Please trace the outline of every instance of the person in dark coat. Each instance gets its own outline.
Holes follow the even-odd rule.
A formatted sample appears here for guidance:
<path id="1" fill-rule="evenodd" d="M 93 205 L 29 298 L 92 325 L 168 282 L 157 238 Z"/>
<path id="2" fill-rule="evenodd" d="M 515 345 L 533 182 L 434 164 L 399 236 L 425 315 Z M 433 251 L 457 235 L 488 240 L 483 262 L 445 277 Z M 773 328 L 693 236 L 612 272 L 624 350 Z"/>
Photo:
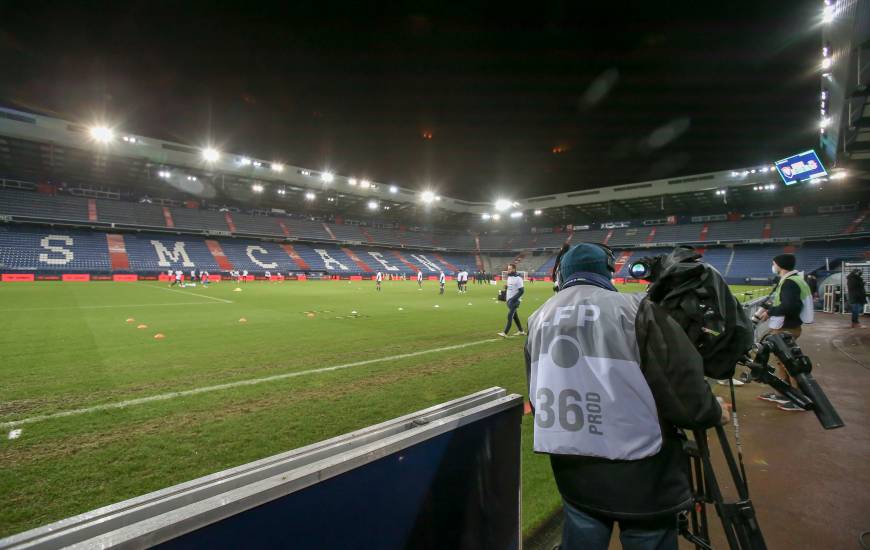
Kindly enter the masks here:
<path id="1" fill-rule="evenodd" d="M 866 302 L 866 289 L 861 270 L 856 268 L 847 277 L 847 290 L 848 300 L 851 310 L 851 328 L 864 328 L 859 324 L 859 319 L 863 312 L 864 306 Z"/>

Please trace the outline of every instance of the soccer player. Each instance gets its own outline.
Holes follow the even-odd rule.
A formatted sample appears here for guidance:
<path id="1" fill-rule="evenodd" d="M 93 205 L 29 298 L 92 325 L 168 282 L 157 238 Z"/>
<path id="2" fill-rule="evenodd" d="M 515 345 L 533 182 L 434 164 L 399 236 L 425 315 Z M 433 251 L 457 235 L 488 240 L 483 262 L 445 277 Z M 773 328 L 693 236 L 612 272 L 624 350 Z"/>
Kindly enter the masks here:
<path id="1" fill-rule="evenodd" d="M 506 304 L 509 310 L 505 330 L 497 334 L 505 339 L 508 336 L 511 326 L 515 322 L 518 329 L 518 335 L 523 335 L 524 333 L 517 311 L 520 305 L 521 299 L 524 292 L 523 279 L 516 273 L 516 265 L 512 263 L 508 265 L 508 273 L 505 286 L 506 290 Z"/>
<path id="2" fill-rule="evenodd" d="M 418 286 L 418 290 L 422 290 L 423 274 L 421 270 L 418 270 L 417 277 Z"/>
<path id="3" fill-rule="evenodd" d="M 200 274 L 200 278 L 203 285 L 204 286 L 209 286 L 210 282 L 209 273 L 206 271 L 201 271 Z"/>
<path id="4" fill-rule="evenodd" d="M 267 282 L 270 282 L 271 280 L 271 273 L 270 271 L 266 271 L 265 274 L 265 278 Z"/>
<path id="5" fill-rule="evenodd" d="M 383 277 L 383 273 L 379 271 L 376 274 L 376 289 L 379 293 L 381 290 L 382 283 Z"/>
<path id="6" fill-rule="evenodd" d="M 173 281 L 170 285 L 171 286 L 176 286 L 176 285 L 180 286 L 182 281 L 183 276 L 181 270 L 177 270 L 175 273 Z"/>
<path id="7" fill-rule="evenodd" d="M 439 274 L 439 282 L 440 290 L 439 295 L 443 295 L 445 290 L 446 278 L 442 270 Z"/>
<path id="8" fill-rule="evenodd" d="M 247 282 L 248 272 L 247 270 L 243 270 L 242 275 L 242 282 L 245 283 Z"/>

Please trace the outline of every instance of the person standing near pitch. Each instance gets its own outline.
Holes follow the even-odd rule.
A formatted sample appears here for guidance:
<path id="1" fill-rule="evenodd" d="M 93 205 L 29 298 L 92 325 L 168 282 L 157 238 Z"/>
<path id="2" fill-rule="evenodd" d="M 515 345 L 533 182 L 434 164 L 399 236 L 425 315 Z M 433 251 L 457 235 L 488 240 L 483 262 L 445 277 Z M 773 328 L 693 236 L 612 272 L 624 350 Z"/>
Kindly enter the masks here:
<path id="1" fill-rule="evenodd" d="M 379 293 L 381 291 L 381 287 L 383 278 L 383 273 L 379 271 L 379 272 L 376 273 L 376 289 Z"/>
<path id="2" fill-rule="evenodd" d="M 524 292 L 524 286 L 523 279 L 516 273 L 516 264 L 509 264 L 506 282 L 506 303 L 509 311 L 508 312 L 507 322 L 504 331 L 498 333 L 498 335 L 505 338 L 508 336 L 512 323 L 516 323 L 518 330 L 518 335 L 525 335 L 517 311 L 520 305 L 521 298 Z"/>
<path id="3" fill-rule="evenodd" d="M 443 296 L 445 289 L 446 279 L 445 275 L 442 270 L 439 274 L 439 285 L 440 289 L 439 294 Z"/>
<path id="4" fill-rule="evenodd" d="M 418 290 L 422 290 L 423 274 L 421 270 L 418 270 L 417 276 Z"/>

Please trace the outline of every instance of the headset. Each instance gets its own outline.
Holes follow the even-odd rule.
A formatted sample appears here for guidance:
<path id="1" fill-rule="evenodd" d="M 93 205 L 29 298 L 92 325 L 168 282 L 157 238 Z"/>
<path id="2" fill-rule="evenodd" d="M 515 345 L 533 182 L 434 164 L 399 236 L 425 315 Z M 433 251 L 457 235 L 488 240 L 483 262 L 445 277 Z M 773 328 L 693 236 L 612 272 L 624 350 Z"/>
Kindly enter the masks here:
<path id="1" fill-rule="evenodd" d="M 551 277 L 554 283 L 554 291 L 558 292 L 560 286 L 562 282 L 559 274 L 559 270 L 564 254 L 573 247 L 567 243 L 564 243 L 557 256 L 554 265 Z M 589 244 L 597 246 L 606 253 L 606 265 L 608 270 L 612 273 L 616 271 L 616 256 L 614 251 L 607 245 L 599 243 L 576 243 L 579 244 Z"/>

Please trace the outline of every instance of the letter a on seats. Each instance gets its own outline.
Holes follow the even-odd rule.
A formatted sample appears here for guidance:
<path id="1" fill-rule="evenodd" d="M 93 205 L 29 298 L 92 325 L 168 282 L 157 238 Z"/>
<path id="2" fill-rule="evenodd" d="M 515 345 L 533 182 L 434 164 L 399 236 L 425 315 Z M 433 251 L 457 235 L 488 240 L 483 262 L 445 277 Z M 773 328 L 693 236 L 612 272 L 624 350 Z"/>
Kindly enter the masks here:
<path id="1" fill-rule="evenodd" d="M 326 270 L 335 269 L 330 266 L 338 266 L 339 269 L 343 271 L 349 271 L 348 267 L 344 265 L 337 260 L 331 257 L 326 250 L 322 249 L 314 249 L 316 253 L 318 253 L 324 262 Z"/>
<path id="2" fill-rule="evenodd" d="M 417 260 L 421 264 L 427 268 L 431 272 L 436 272 L 440 271 L 438 267 L 430 260 L 426 256 L 422 255 L 416 255 L 412 254 L 411 257 Z"/>

